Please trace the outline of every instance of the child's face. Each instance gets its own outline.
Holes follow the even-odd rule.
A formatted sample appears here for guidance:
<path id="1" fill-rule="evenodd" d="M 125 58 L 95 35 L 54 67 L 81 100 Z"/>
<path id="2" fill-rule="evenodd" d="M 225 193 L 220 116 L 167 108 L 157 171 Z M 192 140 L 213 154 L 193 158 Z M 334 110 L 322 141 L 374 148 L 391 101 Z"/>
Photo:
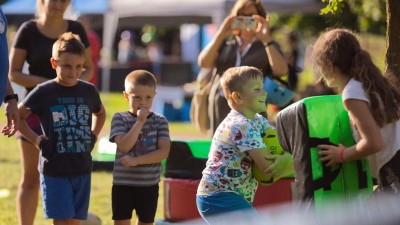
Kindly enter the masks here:
<path id="1" fill-rule="evenodd" d="M 52 16 L 63 16 L 70 3 L 71 0 L 45 0 L 43 1 L 46 12 L 47 15 Z"/>
<path id="2" fill-rule="evenodd" d="M 148 110 L 152 107 L 153 100 L 156 93 L 155 91 L 155 87 L 144 85 L 133 85 L 131 89 L 127 92 L 128 91 L 124 91 L 124 96 L 126 100 L 130 103 L 130 112 L 131 112 L 136 115 L 138 110 L 144 108 Z"/>
<path id="3" fill-rule="evenodd" d="M 60 85 L 67 86 L 72 86 L 76 85 L 81 74 L 84 69 L 83 65 L 85 60 L 84 56 L 76 54 L 68 53 L 62 53 L 59 57 L 58 61 L 53 58 L 51 58 L 52 67 L 56 70 L 57 76 L 56 80 Z"/>
<path id="4" fill-rule="evenodd" d="M 239 94 L 240 96 L 241 103 L 239 106 L 241 110 L 240 111 L 248 118 L 253 118 L 256 113 L 265 112 L 266 110 L 266 104 L 265 106 L 266 98 L 266 93 L 264 90 L 263 85 L 264 87 L 263 81 L 261 77 L 256 77 L 258 78 L 248 80 L 244 85 L 243 84 L 242 90 Z"/>

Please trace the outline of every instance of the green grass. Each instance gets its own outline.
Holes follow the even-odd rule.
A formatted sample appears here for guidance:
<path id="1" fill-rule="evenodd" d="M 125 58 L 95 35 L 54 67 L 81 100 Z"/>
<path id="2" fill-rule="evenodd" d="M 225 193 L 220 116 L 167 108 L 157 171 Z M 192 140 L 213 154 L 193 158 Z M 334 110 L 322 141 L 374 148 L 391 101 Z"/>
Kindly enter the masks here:
<path id="1" fill-rule="evenodd" d="M 0 225 L 6 225 L 17 224 L 16 211 L 16 193 L 20 177 L 20 164 L 19 151 L 15 137 L 8 138 L 3 136 L 0 136 L 0 214 Z M 112 175 L 110 172 L 93 172 L 92 181 L 92 187 L 90 205 L 89 211 L 94 213 L 100 217 L 103 225 L 113 225 L 111 207 L 111 197 Z M 107 136 L 110 130 L 110 125 L 112 116 L 115 112 L 127 110 L 128 106 L 122 95 L 118 93 L 111 93 L 109 94 L 101 94 L 101 97 L 107 111 L 107 117 L 105 125 L 102 132 L 102 136 Z M 171 139 L 204 137 L 188 123 L 170 123 Z M 158 207 L 155 220 L 164 218 L 163 212 L 164 208 L 163 203 L 163 182 L 160 182 L 160 194 Z M 51 220 L 44 219 L 40 202 L 39 204 L 36 217 L 35 224 L 46 225 L 51 224 Z M 0 115 L 0 126 L 5 125 L 5 117 Z"/>

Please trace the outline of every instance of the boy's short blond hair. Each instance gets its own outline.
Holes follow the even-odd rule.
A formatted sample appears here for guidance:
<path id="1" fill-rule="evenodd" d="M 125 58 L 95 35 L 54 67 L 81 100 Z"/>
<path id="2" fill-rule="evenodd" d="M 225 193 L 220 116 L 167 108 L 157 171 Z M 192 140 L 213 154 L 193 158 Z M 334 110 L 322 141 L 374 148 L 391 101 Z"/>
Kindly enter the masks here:
<path id="1" fill-rule="evenodd" d="M 231 94 L 234 92 L 241 92 L 243 86 L 247 81 L 251 79 L 255 79 L 259 76 L 262 80 L 263 79 L 263 75 L 261 71 L 258 69 L 254 67 L 246 66 L 243 66 L 239 67 L 233 67 L 225 71 L 222 76 L 220 80 L 220 83 L 224 93 L 225 98 L 229 101 L 231 100 Z"/>
<path id="2" fill-rule="evenodd" d="M 156 88 L 157 83 L 156 79 L 154 75 L 148 71 L 144 70 L 134 70 L 127 75 L 125 79 L 125 90 L 126 92 L 130 92 L 135 85 L 143 85 L 152 87 Z"/>
<path id="3" fill-rule="evenodd" d="M 53 44 L 52 53 L 52 57 L 56 60 L 58 60 L 61 54 L 64 53 L 68 53 L 80 55 L 84 57 L 85 55 L 85 47 L 81 41 L 79 37 L 79 35 L 73 34 L 70 32 L 66 32 L 59 36 L 58 40 Z"/>

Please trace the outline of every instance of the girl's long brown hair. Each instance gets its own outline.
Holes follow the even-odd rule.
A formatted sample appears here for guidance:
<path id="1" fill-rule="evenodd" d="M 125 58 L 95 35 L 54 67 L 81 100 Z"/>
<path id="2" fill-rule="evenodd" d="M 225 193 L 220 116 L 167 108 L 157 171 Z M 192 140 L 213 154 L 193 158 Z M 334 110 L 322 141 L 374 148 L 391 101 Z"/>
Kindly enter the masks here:
<path id="1" fill-rule="evenodd" d="M 364 89 L 370 100 L 370 107 L 373 116 L 381 128 L 385 124 L 400 120 L 400 90 L 396 87 L 394 82 L 390 82 L 382 73 L 372 61 L 369 53 L 362 49 L 357 39 L 353 33 L 346 29 L 333 29 L 327 31 L 320 36 L 316 42 L 313 51 L 314 65 L 319 71 L 323 71 L 325 65 L 332 65 L 340 69 L 342 73 L 362 83 Z"/>

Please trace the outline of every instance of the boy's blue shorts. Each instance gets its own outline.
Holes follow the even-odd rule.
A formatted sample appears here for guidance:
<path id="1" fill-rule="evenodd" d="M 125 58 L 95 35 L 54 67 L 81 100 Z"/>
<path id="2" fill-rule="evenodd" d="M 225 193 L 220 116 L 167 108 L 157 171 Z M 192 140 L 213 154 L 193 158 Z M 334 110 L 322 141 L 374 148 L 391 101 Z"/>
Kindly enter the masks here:
<path id="1" fill-rule="evenodd" d="M 213 218 L 214 216 L 225 213 L 234 212 L 236 215 L 239 211 L 244 214 L 240 217 L 247 221 L 251 221 L 258 220 L 259 216 L 255 208 L 247 201 L 241 196 L 233 192 L 220 192 L 218 193 L 214 193 L 210 195 L 196 195 L 196 201 L 198 210 L 203 219 L 209 224 L 230 224 L 226 221 L 222 221 L 220 217 Z"/>
<path id="2" fill-rule="evenodd" d="M 90 195 L 91 179 L 91 174 L 73 177 L 53 177 L 40 174 L 40 185 L 42 196 L 44 214 L 45 218 L 60 219 L 62 220 L 69 219 L 87 220 Z"/>

